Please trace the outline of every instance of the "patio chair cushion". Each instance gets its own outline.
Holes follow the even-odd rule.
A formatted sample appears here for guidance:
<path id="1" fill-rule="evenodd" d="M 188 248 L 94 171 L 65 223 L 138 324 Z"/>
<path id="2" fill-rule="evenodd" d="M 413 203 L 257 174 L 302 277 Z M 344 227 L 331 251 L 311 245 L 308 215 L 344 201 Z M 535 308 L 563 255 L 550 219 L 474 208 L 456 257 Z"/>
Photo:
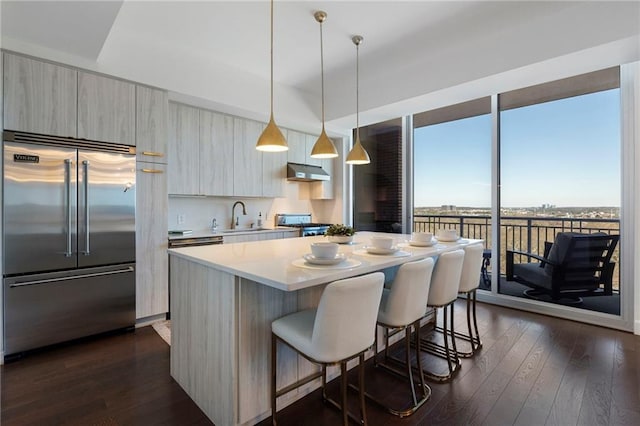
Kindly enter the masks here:
<path id="1" fill-rule="evenodd" d="M 535 262 L 533 263 L 522 263 L 513 265 L 513 271 L 515 275 L 528 282 L 534 283 L 541 287 L 551 290 L 552 286 L 552 277 L 545 269 L 540 267 L 540 263 Z"/>

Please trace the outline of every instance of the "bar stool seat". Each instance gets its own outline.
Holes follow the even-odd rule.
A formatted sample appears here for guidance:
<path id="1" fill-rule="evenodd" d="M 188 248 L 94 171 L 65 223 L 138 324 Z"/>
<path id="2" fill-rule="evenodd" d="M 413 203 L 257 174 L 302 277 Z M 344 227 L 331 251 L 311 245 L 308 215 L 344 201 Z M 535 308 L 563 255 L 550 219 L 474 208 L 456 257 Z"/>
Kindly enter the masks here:
<path id="1" fill-rule="evenodd" d="M 375 342 L 375 325 L 384 283 L 384 274 L 379 272 L 366 275 L 337 281 L 326 285 L 317 308 L 306 310 L 288 315 L 276 320 L 272 324 L 271 377 L 271 394 L 272 424 L 276 426 L 276 398 L 322 376 L 322 396 L 324 400 L 342 411 L 343 417 L 343 425 L 347 425 L 349 416 L 359 423 L 367 424 L 364 393 L 364 354 Z M 276 389 L 277 367 L 277 341 L 285 343 L 311 362 L 322 365 L 321 372 L 312 374 L 280 390 Z M 349 413 L 347 407 L 347 361 L 359 357 L 359 378 L 361 419 L 356 418 Z M 326 366 L 340 363 L 341 371 L 341 405 L 327 397 L 325 390 L 326 384 Z"/>

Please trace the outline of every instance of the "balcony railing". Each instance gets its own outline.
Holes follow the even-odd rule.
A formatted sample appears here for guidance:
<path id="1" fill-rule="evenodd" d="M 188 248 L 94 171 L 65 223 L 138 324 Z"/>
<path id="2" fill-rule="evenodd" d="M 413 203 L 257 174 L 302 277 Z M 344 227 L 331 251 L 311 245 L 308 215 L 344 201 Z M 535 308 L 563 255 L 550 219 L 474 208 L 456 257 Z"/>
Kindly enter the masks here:
<path id="1" fill-rule="evenodd" d="M 620 224 L 619 219 L 584 218 L 546 217 L 502 216 L 500 222 L 500 274 L 504 275 L 506 268 L 505 264 L 506 250 L 516 250 L 543 255 L 545 241 L 554 241 L 556 234 L 563 232 L 570 232 L 591 233 L 600 232 L 616 235 L 620 235 Z M 413 227 L 414 231 L 435 232 L 440 228 L 455 229 L 463 238 L 483 239 L 486 248 L 491 248 L 492 239 L 492 226 L 490 216 L 440 215 L 415 215 Z M 617 264 L 614 273 L 614 289 L 619 289 L 619 244 L 612 256 L 612 260 Z M 517 261 L 526 262 L 526 257 Z"/>

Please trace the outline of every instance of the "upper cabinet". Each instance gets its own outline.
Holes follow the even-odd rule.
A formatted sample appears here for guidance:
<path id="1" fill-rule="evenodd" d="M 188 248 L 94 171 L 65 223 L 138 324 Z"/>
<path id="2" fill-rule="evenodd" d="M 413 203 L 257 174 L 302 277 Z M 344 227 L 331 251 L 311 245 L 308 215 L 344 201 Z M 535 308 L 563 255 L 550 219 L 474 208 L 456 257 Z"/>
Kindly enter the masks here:
<path id="1" fill-rule="evenodd" d="M 255 148 L 256 143 L 266 124 L 256 121 L 235 117 L 234 120 L 234 168 L 233 172 L 234 182 L 234 196 L 257 197 L 262 196 L 263 167 L 262 160 L 263 153 Z M 267 153 L 263 155 L 268 155 L 273 153 Z"/>
<path id="2" fill-rule="evenodd" d="M 165 91 L 142 86 L 136 86 L 136 144 L 137 160 L 140 161 L 156 163 L 167 163 L 167 147 L 168 95 Z"/>
<path id="3" fill-rule="evenodd" d="M 4 128 L 9 130 L 22 131 L 64 137 L 77 137 L 77 71 L 64 67 L 32 59 L 5 53 L 4 58 Z"/>
<path id="4" fill-rule="evenodd" d="M 306 134 L 292 130 L 288 130 L 286 135 L 289 148 L 287 152 L 288 162 L 304 164 L 306 156 Z"/>
<path id="5" fill-rule="evenodd" d="M 262 154 L 263 164 L 262 196 L 267 197 L 284 197 L 285 193 L 285 188 L 284 184 L 286 179 L 287 151 L 283 151 L 281 152 L 263 152 Z"/>
<path id="6" fill-rule="evenodd" d="M 205 195 L 224 196 L 234 196 L 234 190 L 234 148 L 234 117 L 205 110 L 200 110 L 200 141 L 199 145 L 200 157 L 200 192 Z"/>
<path id="7" fill-rule="evenodd" d="M 130 145 L 135 145 L 135 85 L 131 83 L 85 72 L 78 72 L 78 138 L 119 143 Z"/>
<path id="8" fill-rule="evenodd" d="M 318 136 L 311 135 L 307 134 L 306 136 L 305 153 L 305 163 L 307 164 L 319 166 L 321 165 L 321 159 L 313 158 L 310 156 L 314 145 L 318 138 Z"/>
<path id="9" fill-rule="evenodd" d="M 200 153 L 199 146 L 199 109 L 180 104 L 169 103 L 169 138 L 168 161 L 168 194 L 200 195 L 199 158 Z"/>

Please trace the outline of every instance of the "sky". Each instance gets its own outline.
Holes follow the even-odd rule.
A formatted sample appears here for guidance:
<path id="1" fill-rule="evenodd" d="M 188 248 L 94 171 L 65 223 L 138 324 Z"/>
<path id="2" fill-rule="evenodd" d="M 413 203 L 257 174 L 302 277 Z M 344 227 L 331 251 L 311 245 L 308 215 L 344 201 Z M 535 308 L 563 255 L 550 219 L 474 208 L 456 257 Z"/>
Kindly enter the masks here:
<path id="1" fill-rule="evenodd" d="M 559 207 L 620 206 L 620 123 L 619 88 L 505 111 L 501 113 L 501 207 L 537 207 L 547 203 Z M 415 207 L 427 207 L 448 204 L 469 207 L 489 207 L 491 202 L 491 118 L 489 114 L 415 129 L 414 136 L 415 167 L 414 172 L 415 186 L 414 201 Z"/>

